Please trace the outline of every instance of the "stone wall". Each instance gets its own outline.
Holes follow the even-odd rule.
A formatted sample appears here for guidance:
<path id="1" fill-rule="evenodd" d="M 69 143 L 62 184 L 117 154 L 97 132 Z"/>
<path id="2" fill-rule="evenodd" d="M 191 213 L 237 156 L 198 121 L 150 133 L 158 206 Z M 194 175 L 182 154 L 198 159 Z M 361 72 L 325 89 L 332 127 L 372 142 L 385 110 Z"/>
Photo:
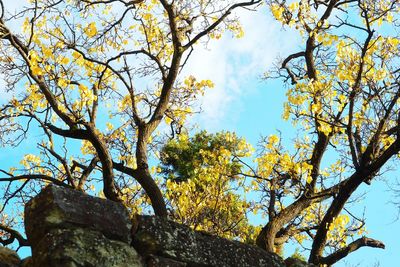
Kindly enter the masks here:
<path id="1" fill-rule="evenodd" d="M 87 195 L 81 192 L 53 185 L 46 188 L 26 205 L 25 212 L 25 225 L 27 237 L 32 249 L 32 257 L 21 262 L 16 253 L 7 249 L 0 250 L 0 267 L 48 267 L 146 267 L 191 267 L 214 266 L 222 267 L 227 266 L 250 267 L 265 266 L 272 267 L 295 266 L 306 266 L 301 263 L 285 262 L 277 255 L 266 252 L 260 248 L 194 231 L 183 225 L 168 220 L 153 216 L 136 216 L 131 220 L 127 211 L 121 204 Z"/>

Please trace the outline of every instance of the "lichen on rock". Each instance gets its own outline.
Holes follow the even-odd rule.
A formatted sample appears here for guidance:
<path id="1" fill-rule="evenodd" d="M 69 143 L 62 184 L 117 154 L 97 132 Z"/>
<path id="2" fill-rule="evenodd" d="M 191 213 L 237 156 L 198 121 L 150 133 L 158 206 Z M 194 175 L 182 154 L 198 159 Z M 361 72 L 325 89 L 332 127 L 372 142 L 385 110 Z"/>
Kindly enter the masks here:
<path id="1" fill-rule="evenodd" d="M 137 229 L 133 237 L 133 245 L 139 253 L 145 257 L 151 255 L 155 255 L 175 260 L 181 262 L 187 263 L 187 266 L 208 266 L 229 267 L 233 266 L 250 267 L 264 266 L 277 267 L 281 267 L 285 266 L 284 262 L 278 255 L 267 252 L 257 247 L 248 245 L 195 231 L 186 226 L 161 218 L 154 216 L 137 216 Z"/>
<path id="2" fill-rule="evenodd" d="M 65 267 L 69 266 L 84 267 L 142 267 L 141 257 L 137 253 L 129 244 L 119 241 L 107 239 L 101 232 L 89 229 L 81 229 L 55 229 L 48 233 L 36 246 L 36 254 L 34 259 L 35 267 L 44 266 L 54 266 Z"/>

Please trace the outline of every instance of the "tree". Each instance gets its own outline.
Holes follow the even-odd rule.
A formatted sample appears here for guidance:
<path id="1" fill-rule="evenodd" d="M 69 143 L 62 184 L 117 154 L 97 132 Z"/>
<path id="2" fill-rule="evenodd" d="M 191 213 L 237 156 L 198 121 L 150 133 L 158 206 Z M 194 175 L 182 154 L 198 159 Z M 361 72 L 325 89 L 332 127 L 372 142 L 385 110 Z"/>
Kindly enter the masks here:
<path id="1" fill-rule="evenodd" d="M 1 169 L 5 190 L 2 213 L 10 203 L 23 203 L 48 182 L 85 191 L 101 182 L 105 198 L 121 202 L 133 209 L 148 200 L 156 215 L 172 217 L 197 229 L 203 229 L 224 236 L 246 239 L 237 231 L 252 232 L 250 225 L 235 225 L 235 220 L 245 221 L 245 214 L 240 209 L 256 208 L 269 218 L 257 238 L 257 244 L 268 251 L 279 251 L 291 238 L 300 243 L 307 238 L 310 245 L 309 262 L 319 265 L 331 265 L 363 246 L 385 248 L 382 242 L 363 236 L 364 219 L 355 215 L 347 208 L 362 183 L 371 184 L 396 158 L 400 150 L 399 83 L 399 2 L 395 0 L 360 0 L 296 1 L 270 0 L 266 1 L 276 19 L 284 26 L 297 30 L 304 40 L 302 48 L 284 59 L 270 77 L 283 79 L 288 87 L 283 119 L 291 119 L 301 132 L 291 149 L 286 150 L 280 137 L 272 135 L 262 141 L 254 167 L 242 159 L 241 153 L 247 153 L 246 143 L 232 134 L 209 135 L 204 132 L 190 138 L 182 131 L 186 116 L 191 113 L 191 103 L 213 82 L 179 75 L 196 43 L 219 38 L 226 29 L 241 37 L 242 32 L 237 20 L 230 16 L 234 9 L 254 7 L 262 1 L 152 1 L 90 0 L 74 1 L 33 0 L 27 8 L 14 15 L 8 14 L 2 1 L 0 19 L 0 68 L 14 97 L 0 108 L 0 136 L 2 144 L 17 147 L 29 134 L 42 132 L 38 145 L 39 153 L 25 155 L 19 168 Z M 157 151 L 164 138 L 155 130 L 169 124 L 173 134 L 181 134 L 178 141 L 171 141 L 164 147 L 160 174 L 165 176 L 167 183 L 158 182 L 149 167 L 153 151 Z M 16 239 L 23 245 L 27 243 L 20 234 L 10 227 L 16 219 L 3 216 L 0 228 L 6 234 L 1 242 L 6 245 Z M 256 206 L 249 206 L 238 192 L 250 189 L 261 194 Z M 10 27 L 11 23 L 24 18 L 22 34 Z M 135 197 L 140 188 L 144 189 L 147 198 Z M 212 209 L 200 203 L 216 206 Z M 253 182 L 244 182 L 246 176 Z"/>
<path id="2" fill-rule="evenodd" d="M 165 195 L 171 210 L 171 217 L 178 222 L 191 226 L 196 230 L 201 230 L 227 238 L 233 238 L 248 242 L 254 243 L 256 228 L 250 224 L 247 215 L 251 210 L 251 204 L 246 198 L 245 194 L 249 188 L 246 183 L 243 173 L 245 166 L 243 162 L 245 158 L 251 155 L 252 147 L 242 138 L 237 137 L 235 133 L 223 132 L 212 134 L 202 131 L 190 137 L 185 133 L 180 134 L 177 140 L 170 140 L 163 148 L 161 152 L 161 164 L 158 171 L 166 180 Z"/>
<path id="3" fill-rule="evenodd" d="M 156 215 L 167 216 L 167 208 L 161 191 L 149 171 L 149 151 L 161 140 L 155 129 L 162 123 L 170 124 L 173 131 L 179 131 L 187 115 L 191 113 L 190 106 L 198 94 L 208 87 L 212 87 L 212 82 L 207 80 L 199 81 L 193 76 L 183 77 L 179 75 L 196 43 L 219 38 L 226 29 L 238 36 L 242 34 L 238 20 L 230 14 L 237 8 L 253 8 L 261 1 L 217 1 L 191 0 L 183 1 L 151 0 L 122 1 L 118 0 L 102 1 L 90 0 L 74 1 L 32 0 L 27 7 L 15 14 L 8 14 L 5 4 L 1 0 L 0 33 L 0 66 L 9 90 L 15 97 L 0 107 L 1 144 L 17 147 L 28 135 L 39 132 L 33 127 L 39 127 L 43 134 L 38 143 L 39 153 L 26 155 L 22 160 L 22 168 L 2 169 L 4 176 L 1 181 L 6 182 L 3 209 L 17 197 L 19 202 L 25 202 L 28 197 L 47 183 L 53 183 L 86 191 L 101 181 L 105 198 L 115 201 L 121 201 L 134 192 L 130 190 L 135 182 L 139 183 L 149 198 Z M 22 32 L 10 27 L 23 18 Z M 80 152 L 73 147 L 79 146 L 76 140 L 82 142 Z"/>
<path id="4" fill-rule="evenodd" d="M 306 234 L 312 241 L 309 263 L 331 265 L 359 248 L 364 246 L 384 248 L 384 243 L 364 236 L 350 243 L 344 239 L 336 244 L 335 249 L 331 254 L 325 255 L 325 247 L 335 245 L 335 239 L 333 233 L 340 225 L 345 231 L 356 230 L 361 226 L 348 229 L 346 216 L 350 216 L 364 224 L 361 220 L 351 214 L 343 214 L 346 205 L 362 183 L 370 184 L 380 174 L 391 159 L 395 160 L 400 150 L 399 101 L 399 72 L 398 68 L 399 52 L 398 20 L 399 2 L 386 0 L 377 1 L 365 0 L 294 1 L 290 3 L 272 0 L 267 2 L 273 15 L 285 27 L 289 27 L 299 32 L 304 41 L 301 50 L 288 56 L 284 59 L 276 72 L 271 73 L 271 77 L 282 77 L 289 88 L 287 92 L 288 100 L 285 104 L 284 119 L 292 118 L 294 123 L 301 126 L 302 134 L 294 144 L 295 152 L 282 151 L 278 137 L 266 140 L 266 149 L 258 159 L 259 165 L 257 175 L 270 179 L 267 183 L 265 193 L 269 199 L 267 212 L 269 220 L 260 233 L 257 243 L 270 252 L 284 240 L 301 232 Z M 306 222 L 311 215 L 315 225 Z"/>

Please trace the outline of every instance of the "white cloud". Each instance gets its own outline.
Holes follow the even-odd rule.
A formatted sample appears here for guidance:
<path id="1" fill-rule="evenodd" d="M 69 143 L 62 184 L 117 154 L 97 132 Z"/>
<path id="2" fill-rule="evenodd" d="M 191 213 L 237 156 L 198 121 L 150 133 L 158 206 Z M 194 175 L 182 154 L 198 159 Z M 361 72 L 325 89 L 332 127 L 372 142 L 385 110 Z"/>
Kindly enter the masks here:
<path id="1" fill-rule="evenodd" d="M 268 14 L 268 10 L 262 9 L 255 12 L 241 10 L 238 14 L 246 35 L 240 39 L 232 39 L 228 32 L 221 40 L 211 40 L 207 50 L 200 45 L 196 46 L 194 51 L 187 65 L 184 74 L 192 74 L 201 79 L 209 79 L 214 82 L 215 88 L 207 91 L 201 102 L 203 112 L 195 118 L 195 122 L 200 123 L 202 127 L 212 130 L 218 127 L 222 121 L 227 119 L 227 114 L 229 111 L 229 119 L 235 116 L 239 116 L 241 106 L 244 104 L 239 101 L 242 95 L 254 92 L 255 88 L 251 88 L 250 84 L 254 84 L 254 81 L 259 80 L 263 72 L 270 68 L 280 51 L 284 50 L 286 45 L 278 38 L 281 28 Z M 235 105 L 235 114 L 232 114 L 232 105 Z"/>
<path id="2" fill-rule="evenodd" d="M 21 0 L 4 0 L 4 5 L 6 12 L 5 17 L 8 17 L 17 13 L 22 10 L 23 7 L 27 5 L 27 1 Z M 5 89 L 6 85 L 3 74 L 0 74 L 0 104 L 4 103 L 12 97 L 15 92 L 7 92 Z M 9 21 L 6 26 L 13 30 L 19 31 L 20 28 L 22 24 L 21 25 L 21 23 L 22 19 L 21 19 Z"/>

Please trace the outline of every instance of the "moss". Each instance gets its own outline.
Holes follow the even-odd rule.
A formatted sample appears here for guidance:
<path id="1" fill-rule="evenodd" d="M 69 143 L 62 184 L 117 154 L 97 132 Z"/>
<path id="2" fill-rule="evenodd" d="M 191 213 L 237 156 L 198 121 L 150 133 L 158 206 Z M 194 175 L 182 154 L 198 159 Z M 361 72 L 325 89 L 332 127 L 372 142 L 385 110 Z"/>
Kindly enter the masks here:
<path id="1" fill-rule="evenodd" d="M 140 267 L 142 266 L 140 257 L 132 247 L 125 243 L 120 241 L 109 240 L 99 232 L 87 229 L 54 229 L 38 244 L 36 248 L 39 253 L 35 255 L 36 266 L 58 266 L 63 267 L 72 266 L 81 267 L 85 266 L 108 267 Z"/>
<path id="2" fill-rule="evenodd" d="M 57 209 L 51 209 L 49 213 L 47 215 L 45 219 L 47 223 L 54 224 L 60 224 L 65 220 L 64 218 L 64 214 L 61 210 Z"/>

